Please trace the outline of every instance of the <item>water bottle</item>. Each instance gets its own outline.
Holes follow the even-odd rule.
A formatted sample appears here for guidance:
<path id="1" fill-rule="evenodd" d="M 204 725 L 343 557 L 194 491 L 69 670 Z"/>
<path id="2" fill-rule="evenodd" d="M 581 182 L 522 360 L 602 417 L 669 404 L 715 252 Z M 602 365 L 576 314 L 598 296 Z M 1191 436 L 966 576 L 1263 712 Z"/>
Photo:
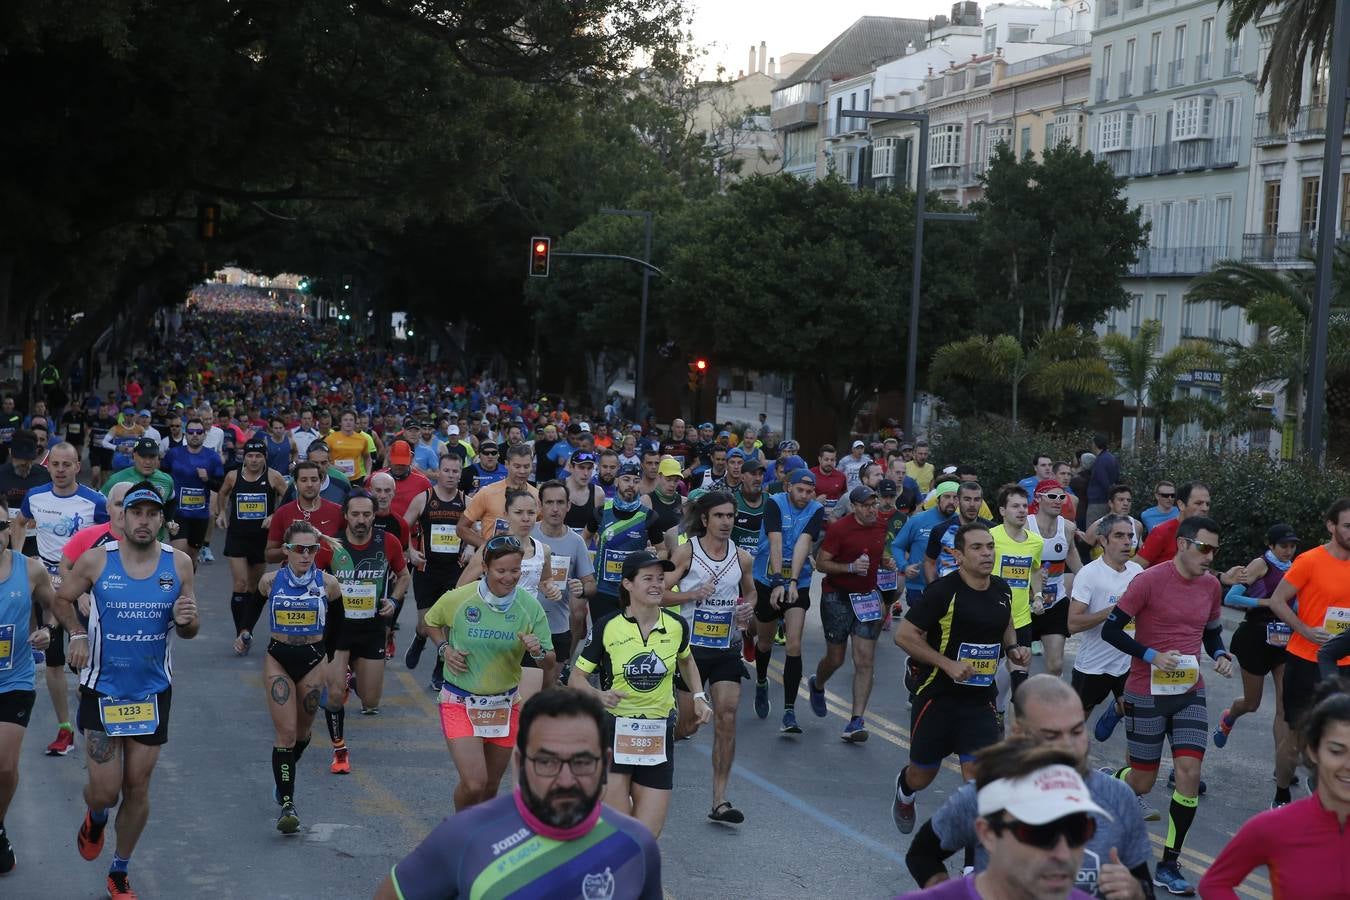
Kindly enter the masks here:
<path id="1" fill-rule="evenodd" d="M 45 665 L 45 651 L 34 649 L 32 652 L 34 666 L 41 667 Z"/>

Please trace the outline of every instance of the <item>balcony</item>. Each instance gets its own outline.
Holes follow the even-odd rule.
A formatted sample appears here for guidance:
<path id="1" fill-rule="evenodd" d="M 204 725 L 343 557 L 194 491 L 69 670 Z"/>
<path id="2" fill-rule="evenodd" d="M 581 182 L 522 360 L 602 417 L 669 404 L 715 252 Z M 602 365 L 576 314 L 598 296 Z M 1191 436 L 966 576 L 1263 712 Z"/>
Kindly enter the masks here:
<path id="1" fill-rule="evenodd" d="M 1278 263 L 1311 262 L 1307 257 L 1311 255 L 1315 246 L 1316 234 L 1308 232 L 1281 232 L 1270 234 L 1259 233 L 1243 235 L 1242 260 L 1253 262 Z"/>
<path id="2" fill-rule="evenodd" d="M 962 166 L 942 166 L 933 168 L 929 172 L 928 186 L 932 190 L 956 190 L 962 185 Z"/>
<path id="3" fill-rule="evenodd" d="M 1211 271 L 1216 262 L 1230 255 L 1227 247 L 1211 246 L 1207 247 L 1163 248 L 1150 247 L 1139 250 L 1139 260 L 1129 266 L 1131 276 L 1195 276 Z"/>
<path id="4" fill-rule="evenodd" d="M 1231 44 L 1225 48 L 1223 53 L 1224 73 L 1225 76 L 1241 75 L 1241 46 L 1238 44 Z"/>
<path id="5" fill-rule="evenodd" d="M 1287 143 L 1288 137 L 1287 130 L 1275 131 L 1270 125 L 1268 113 L 1260 113 L 1256 117 L 1253 141 L 1257 147 L 1265 147 Z"/>
<path id="6" fill-rule="evenodd" d="M 1091 51 L 1090 42 L 1067 47 L 1063 49 L 1010 64 L 1003 75 L 1007 78 L 1089 56 Z"/>
<path id="7" fill-rule="evenodd" d="M 776 131 L 787 130 L 818 125 L 819 119 L 819 101 L 810 100 L 791 104 L 772 110 L 770 116 L 771 128 Z"/>
<path id="8" fill-rule="evenodd" d="M 1196 139 L 1178 143 L 1162 144 L 1106 153 L 1107 161 L 1114 174 L 1120 176 L 1139 177 L 1171 174 L 1215 168 L 1226 168 L 1237 164 L 1242 142 L 1236 137 Z"/>
<path id="9" fill-rule="evenodd" d="M 1133 92 L 1133 86 L 1134 74 L 1133 70 L 1125 70 L 1120 74 L 1119 97 L 1123 99 L 1132 96 Z"/>
<path id="10" fill-rule="evenodd" d="M 1209 80 L 1212 76 L 1212 58 L 1210 53 L 1204 53 L 1196 56 L 1195 73 L 1195 78 L 1196 82 L 1204 82 Z"/>
<path id="11" fill-rule="evenodd" d="M 1184 73 L 1185 59 L 1177 59 L 1172 61 L 1168 64 L 1167 83 L 1169 88 L 1181 86 L 1184 82 Z"/>
<path id="12" fill-rule="evenodd" d="M 1290 137 L 1295 141 L 1325 140 L 1327 124 L 1327 107 L 1323 105 L 1301 107 L 1295 119 L 1290 128 Z"/>
<path id="13" fill-rule="evenodd" d="M 1096 79 L 1095 102 L 1101 103 L 1106 101 L 1109 89 L 1109 76 L 1100 76 Z"/>
<path id="14" fill-rule="evenodd" d="M 1145 67 L 1142 92 L 1146 94 L 1156 92 L 1159 88 L 1159 74 L 1157 65 L 1150 65 Z"/>

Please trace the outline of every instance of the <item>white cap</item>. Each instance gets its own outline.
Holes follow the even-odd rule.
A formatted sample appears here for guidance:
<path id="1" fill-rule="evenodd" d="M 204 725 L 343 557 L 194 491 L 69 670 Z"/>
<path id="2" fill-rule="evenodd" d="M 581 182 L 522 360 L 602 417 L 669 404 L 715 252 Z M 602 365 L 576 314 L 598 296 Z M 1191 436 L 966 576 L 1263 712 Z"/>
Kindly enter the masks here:
<path id="1" fill-rule="evenodd" d="M 447 429 L 447 435 L 453 436 L 455 435 L 459 435 L 460 431 L 457 425 L 450 425 Z"/>
<path id="2" fill-rule="evenodd" d="M 1075 813 L 1087 813 L 1112 818 L 1106 811 L 1092 801 L 1088 789 L 1077 771 L 1066 765 L 1053 765 L 1016 779 L 999 779 L 979 790 L 977 795 L 978 813 L 982 818 L 1002 811 L 1021 822 L 1033 825 L 1045 824 Z"/>
<path id="3" fill-rule="evenodd" d="M 865 447 L 865 443 L 861 440 L 856 440 L 851 444 L 852 448 Z"/>
<path id="4" fill-rule="evenodd" d="M 580 426 L 581 431 L 589 433 L 591 430 L 590 424 L 586 422 L 581 422 L 579 428 Z"/>
<path id="5" fill-rule="evenodd" d="M 951 475 L 956 473 L 958 467 L 955 465 L 950 465 L 943 468 L 942 471 L 942 475 Z"/>

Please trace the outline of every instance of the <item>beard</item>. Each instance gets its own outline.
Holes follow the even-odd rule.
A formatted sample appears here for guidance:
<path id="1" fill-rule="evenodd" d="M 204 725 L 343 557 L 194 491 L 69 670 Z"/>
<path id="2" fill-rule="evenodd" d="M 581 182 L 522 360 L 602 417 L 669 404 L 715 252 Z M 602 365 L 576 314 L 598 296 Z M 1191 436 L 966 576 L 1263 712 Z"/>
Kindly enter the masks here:
<path id="1" fill-rule="evenodd" d="M 603 780 L 598 784 L 594 793 L 589 795 L 578 785 L 560 789 L 554 788 L 541 798 L 532 790 L 523 764 L 518 773 L 521 792 L 527 808 L 544 823 L 552 827 L 565 829 L 574 827 L 586 819 L 600 801 L 604 788 Z"/>

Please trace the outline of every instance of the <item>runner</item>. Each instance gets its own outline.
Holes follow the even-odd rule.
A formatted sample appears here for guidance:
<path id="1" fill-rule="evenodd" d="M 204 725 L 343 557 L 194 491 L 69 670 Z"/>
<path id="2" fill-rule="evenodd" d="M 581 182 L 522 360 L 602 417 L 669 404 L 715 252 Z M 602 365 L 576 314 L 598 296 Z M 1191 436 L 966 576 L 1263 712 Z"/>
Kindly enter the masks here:
<path id="1" fill-rule="evenodd" d="M 329 660 L 325 715 L 334 750 L 332 774 L 350 774 L 349 749 L 345 742 L 345 704 L 350 686 L 347 670 L 353 670 L 362 715 L 378 715 L 383 686 L 387 621 L 412 582 L 398 538 L 386 532 L 379 541 L 374 531 L 375 502 L 369 494 L 359 490 L 352 492 L 343 508 L 344 529 L 335 541 L 325 542 L 314 563 L 334 576 L 340 583 L 342 604 L 336 609 L 326 636 Z"/>
<path id="2" fill-rule="evenodd" d="M 1068 598 L 1071 593 L 1073 577 L 1082 566 L 1075 540 L 1076 528 L 1069 516 L 1061 514 L 1069 495 L 1061 483 L 1055 480 L 1046 480 L 1038 483 L 1035 494 L 1034 516 L 1027 525 L 1045 541 L 1042 553 L 1043 584 L 1041 592 L 1032 603 L 1032 638 L 1043 646 L 1046 671 L 1058 677 L 1063 669 L 1064 646 L 1068 635 Z"/>
<path id="3" fill-rule="evenodd" d="M 155 485 L 166 505 L 167 514 L 172 515 L 176 506 L 176 492 L 172 477 L 160 468 L 160 447 L 157 440 L 148 436 L 137 439 L 132 450 L 132 464 L 116 472 L 103 484 L 101 491 L 106 495 L 112 486 L 119 483 L 134 484 L 146 479 Z M 175 533 L 177 526 L 171 519 L 158 536 L 161 541 L 168 541 Z"/>
<path id="4" fill-rule="evenodd" d="M 1135 533 L 1132 520 L 1110 513 L 1098 523 L 1104 554 L 1084 567 L 1075 578 L 1069 605 L 1068 624 L 1071 634 L 1082 633 L 1071 676 L 1073 688 L 1081 702 L 1085 718 L 1104 700 L 1110 697 L 1111 701 L 1095 724 L 1094 732 L 1098 741 L 1106 743 L 1124 714 L 1123 701 L 1130 665 L 1129 656 L 1102 640 L 1102 625 L 1111 614 L 1130 583 L 1143 569 L 1130 559 Z"/>
<path id="5" fill-rule="evenodd" d="M 736 500 L 727 492 L 709 492 L 690 503 L 682 531 L 690 539 L 678 547 L 672 559 L 674 567 L 665 577 L 665 604 L 679 605 L 682 618 L 690 625 L 692 654 L 706 692 L 710 695 L 714 722 L 712 808 L 707 817 L 712 821 L 735 824 L 744 822 L 744 814 L 726 799 L 727 786 L 735 756 L 735 729 L 743 679 L 748 677 L 741 656 L 742 634 L 751 621 L 754 605 L 746 599 L 754 596 L 753 555 L 731 542 L 737 514 Z M 699 728 L 699 708 L 681 674 L 675 680 L 678 713 L 676 738 L 692 736 Z"/>
<path id="6" fill-rule="evenodd" d="M 598 463 L 595 484 L 602 492 L 604 499 L 611 499 L 615 496 L 616 486 L 615 481 L 620 463 L 619 454 L 613 449 L 605 449 L 598 452 Z"/>
<path id="7" fill-rule="evenodd" d="M 257 587 L 265 568 L 268 530 L 271 518 L 286 490 L 285 479 L 267 466 L 265 441 L 255 438 L 245 442 L 242 468 L 226 472 L 217 495 L 216 525 L 227 532 L 223 554 L 229 561 L 233 590 L 230 607 L 236 633 L 233 645 L 235 655 L 246 655 L 251 648 L 252 633 L 266 600 Z"/>
<path id="8" fill-rule="evenodd" d="M 505 530 L 505 494 L 507 490 L 526 490 L 537 498 L 537 489 L 528 482 L 531 473 L 532 455 L 526 444 L 506 448 L 506 477 L 478 490 L 472 497 L 457 522 L 456 529 L 461 541 L 475 548 L 480 547 L 493 532 Z"/>
<path id="9" fill-rule="evenodd" d="M 994 677 L 1004 653 L 1017 665 L 1026 665 L 1030 658 L 1028 647 L 1019 645 L 1012 621 L 1012 590 L 1003 579 L 992 575 L 995 557 L 994 539 L 987 526 L 975 521 L 958 527 L 952 546 L 959 568 L 929 584 L 917 603 L 912 604 L 895 633 L 895 641 L 910 657 L 913 694 L 909 763 L 898 773 L 892 811 L 894 822 L 901 833 L 909 834 L 915 825 L 917 792 L 933 783 L 946 756 L 958 754 L 964 781 L 973 777 L 974 753 L 999 740 Z"/>
<path id="10" fill-rule="evenodd" d="M 1172 746 L 1176 784 L 1169 807 L 1169 824 L 1162 860 L 1154 874 L 1154 884 L 1176 895 L 1191 895 L 1194 890 L 1181 873 L 1178 860 L 1199 801 L 1202 762 L 1209 733 L 1204 684 L 1198 659 L 1202 649 L 1215 663 L 1215 672 L 1230 678 L 1234 662 L 1222 641 L 1220 584 L 1208 570 L 1219 548 L 1219 526 L 1210 518 L 1195 516 L 1183 520 L 1177 530 L 1174 557 L 1165 565 L 1161 564 L 1136 575 L 1103 625 L 1103 640 L 1132 657 L 1124 700 L 1128 745 L 1128 764 L 1114 774 L 1136 791 L 1146 819 L 1156 820 L 1160 814 L 1146 807 L 1142 798 L 1155 785 L 1165 737 Z M 1133 638 L 1123 628 L 1132 618 L 1136 627 Z"/>
<path id="11" fill-rule="evenodd" d="M 836 503 L 848 491 L 848 480 L 842 471 L 836 468 L 837 454 L 835 447 L 830 444 L 823 444 L 818 450 L 818 465 L 810 469 L 815 478 L 817 485 L 817 498 L 827 510 L 832 510 Z"/>
<path id="12" fill-rule="evenodd" d="M 488 440 L 480 443 L 476 461 L 465 469 L 460 487 L 467 493 L 472 494 L 490 485 L 505 480 L 508 474 L 508 467 L 501 464 L 499 445 L 494 441 Z"/>
<path id="13" fill-rule="evenodd" d="M 296 492 L 296 499 L 281 505 L 272 516 L 268 527 L 265 553 L 266 563 L 277 563 L 285 560 L 286 554 L 283 547 L 285 530 L 295 521 L 300 520 L 310 522 L 324 535 L 335 538 L 343 524 L 342 507 L 321 497 L 322 470 L 319 464 L 306 459 L 296 464 L 293 486 Z"/>
<path id="14" fill-rule="evenodd" d="M 14 526 L 24 530 L 31 528 L 36 531 L 38 556 L 51 575 L 58 574 L 62 550 L 71 537 L 82 528 L 108 522 L 107 498 L 90 487 L 78 484 L 80 465 L 76 449 L 68 444 L 57 444 L 49 454 L 48 468 L 53 482 L 29 491 L 25 496 Z M 53 608 L 46 616 L 46 624 L 53 626 L 50 643 L 45 652 L 45 679 L 58 726 L 57 736 L 46 748 L 47 755 L 66 756 L 74 746 L 74 730 L 69 718 L 68 688 L 64 670 L 66 664 L 65 631 Z"/>
<path id="15" fill-rule="evenodd" d="M 1148 864 L 1152 854 L 1149 837 L 1132 792 L 1118 780 L 1088 769 L 1089 742 L 1085 719 L 1073 691 L 1063 681 L 1043 673 L 1030 678 L 1017 693 L 1011 739 L 982 751 L 980 757 L 1022 752 L 1023 747 L 1046 747 L 1070 754 L 1093 802 L 1110 814 L 1093 816 L 1097 829 L 1087 843 L 1080 866 L 1073 876 L 1073 886 L 1091 896 L 1126 899 L 1153 897 L 1152 881 Z M 966 782 L 919 828 L 906 853 L 906 864 L 915 882 L 927 888 L 950 879 L 943 862 L 961 848 L 975 847 L 974 870 L 980 872 L 989 866 L 989 851 L 977 838 L 978 801 L 976 783 Z"/>
<path id="16" fill-rule="evenodd" d="M 519 896 L 565 895 L 623 900 L 660 900 L 663 896 L 660 873 L 660 853 L 650 832 L 640 823 L 601 804 L 608 771 L 608 754 L 604 741 L 604 710 L 594 698 L 560 688 L 538 694 L 521 709 L 515 754 L 517 788 L 513 793 L 489 800 L 466 813 L 446 817 L 416 849 L 391 869 L 376 894 L 376 900 L 410 900 L 414 898 L 472 897 L 508 882 Z M 549 852 L 502 855 L 505 840 L 509 846 L 548 846 Z"/>
<path id="17" fill-rule="evenodd" d="M 676 668 L 693 694 L 697 724 L 707 724 L 713 712 L 691 652 L 689 625 L 682 617 L 663 607 L 663 573 L 673 572 L 673 563 L 642 550 L 624 558 L 617 612 L 595 623 L 594 638 L 579 655 L 569 679 L 569 687 L 598 697 L 606 708 L 605 747 L 612 749 L 612 763 L 604 803 L 622 812 L 628 811 L 659 838 L 664 825 L 673 787 L 675 704 L 673 681 Z M 602 689 L 592 687 L 586 676 L 600 670 Z"/>
<path id="18" fill-rule="evenodd" d="M 414 567 L 413 584 L 417 614 L 416 634 L 405 655 L 405 663 L 411 671 L 417 668 L 429 633 L 425 625 L 425 612 L 445 593 L 455 587 L 462 570 L 460 558 L 461 542 L 455 526 L 465 507 L 466 499 L 459 489 L 462 467 L 459 456 L 452 453 L 440 457 L 437 472 L 437 481 L 425 494 L 413 499 L 405 513 L 405 520 L 420 533 L 422 547 L 410 550 L 410 561 Z M 430 686 L 435 690 L 440 691 L 441 662 L 438 658 Z"/>
<path id="19" fill-rule="evenodd" d="M 569 502 L 563 523 L 579 536 L 591 537 L 599 531 L 599 518 L 606 499 L 604 491 L 592 481 L 596 466 L 596 456 L 593 452 L 580 450 L 573 453 L 568 464 L 566 485 Z"/>
<path id="20" fill-rule="evenodd" d="M 268 599 L 271 637 L 264 660 L 264 681 L 268 696 L 267 706 L 276 733 L 271 758 L 276 802 L 283 808 L 275 826 L 282 834 L 295 834 L 301 825 L 294 804 L 294 790 L 300 758 L 310 743 L 312 724 L 318 709 L 326 672 L 323 642 L 329 606 L 341 602 L 341 589 L 336 579 L 313 565 L 323 540 L 315 526 L 300 519 L 288 526 L 283 536 L 288 560 L 280 569 L 264 574 L 258 588 Z"/>
<path id="21" fill-rule="evenodd" d="M 925 582 L 930 585 L 938 579 L 946 576 L 959 569 L 959 562 L 954 551 L 954 542 L 957 531 L 966 525 L 981 524 L 987 529 L 993 528 L 993 523 L 979 514 L 984 505 L 983 490 L 979 483 L 974 481 L 963 481 L 956 488 L 956 513 L 932 528 L 925 551 L 924 568 Z M 940 485 L 937 491 L 946 494 L 945 485 Z"/>
<path id="22" fill-rule="evenodd" d="M 1092 520 L 1081 536 L 1081 542 L 1092 548 L 1092 558 L 1098 558 L 1104 553 L 1104 542 L 1101 538 L 1100 525 L 1107 515 L 1115 515 L 1129 518 L 1134 528 L 1135 534 L 1131 549 L 1132 557 L 1144 543 L 1145 527 L 1141 521 L 1131 516 L 1132 500 L 1132 489 L 1127 485 L 1117 483 L 1108 489 L 1107 514 Z"/>
<path id="23" fill-rule="evenodd" d="M 354 485 L 360 485 L 372 467 L 372 454 L 370 444 L 366 436 L 356 430 L 356 414 L 354 410 L 348 409 L 342 411 L 339 420 L 339 431 L 326 435 L 325 442 L 331 454 L 332 464 Z"/>
<path id="24" fill-rule="evenodd" d="M 453 800 L 457 812 L 495 798 L 520 724 L 519 688 L 522 672 L 520 659 L 523 653 L 544 664 L 552 654 L 547 617 L 535 596 L 519 587 L 523 550 L 517 538 L 501 534 L 484 543 L 482 554 L 484 577 L 443 594 L 426 613 L 425 626 L 444 662 L 443 685 L 440 694 L 440 716 L 443 733 L 458 774 Z"/>
<path id="25" fill-rule="evenodd" d="M 51 483 L 51 476 L 46 467 L 36 461 L 39 454 L 33 431 L 19 428 L 15 433 L 10 445 L 10 456 L 8 462 L 0 464 L 0 496 L 11 510 L 16 514 L 29 490 Z M 16 522 L 7 534 L 0 538 L 0 547 L 8 545 L 30 557 L 37 557 L 36 536 L 28 533 Z"/>
<path id="26" fill-rule="evenodd" d="M 859 473 L 863 465 L 872 462 L 871 458 L 865 452 L 865 443 L 860 440 L 854 440 L 851 445 L 849 454 L 838 462 L 838 468 L 845 476 L 849 490 L 859 485 Z"/>
<path id="27" fill-rule="evenodd" d="M 1135 561 L 1145 568 L 1170 560 L 1175 555 L 1178 544 L 1176 534 L 1181 521 L 1187 518 L 1209 516 L 1211 494 L 1209 486 L 1201 482 L 1195 481 L 1185 483 L 1175 489 L 1178 514 L 1150 526 L 1144 546 L 1136 554 Z M 1145 523 L 1149 519 L 1145 512 Z"/>
<path id="28" fill-rule="evenodd" d="M 189 419 L 184 430 L 186 444 L 169 449 L 162 464 L 176 488 L 175 503 L 175 518 L 179 529 L 172 542 L 174 548 L 187 553 L 196 565 L 199 553 L 206 544 L 207 532 L 214 504 L 213 492 L 219 488 L 224 477 L 223 464 L 218 454 L 204 447 L 205 423 L 196 416 Z"/>
<path id="29" fill-rule="evenodd" d="M 351 492 L 351 484 L 341 470 L 330 464 L 331 454 L 328 444 L 322 440 L 312 441 L 306 451 L 306 459 L 317 464 L 322 475 L 319 492 L 323 499 L 340 506 Z"/>
<path id="30" fill-rule="evenodd" d="M 999 490 L 996 503 L 1003 523 L 989 530 L 995 543 L 995 562 L 993 573 L 1007 582 L 1012 592 L 1012 619 L 1021 645 L 1030 646 L 1033 640 L 1031 596 L 1042 597 L 1044 571 L 1042 567 L 1044 540 L 1028 527 L 1029 496 L 1019 484 L 1007 484 Z M 1006 667 L 999 667 L 996 680 L 999 689 L 996 704 L 1001 726 L 1009 700 L 1029 675 L 1028 669 L 1009 662 Z"/>
<path id="31" fill-rule="evenodd" d="M 784 709 L 780 733 L 801 734 L 795 715 L 795 702 L 802 674 L 801 639 L 806 613 L 810 606 L 810 588 L 813 571 L 812 548 L 822 535 L 825 524 L 824 508 L 814 499 L 815 489 L 814 476 L 804 467 L 792 472 L 789 492 L 770 496 L 766 503 L 759 549 L 753 569 L 756 586 L 755 617 L 757 621 L 755 711 L 760 720 L 767 718 L 771 709 L 768 694 L 768 674 L 774 634 L 781 619 L 784 626 L 786 653 L 783 670 Z"/>
<path id="32" fill-rule="evenodd" d="M 116 847 L 106 881 L 110 898 L 135 898 L 128 876 L 129 861 L 148 818 L 150 778 L 168 734 L 172 690 L 170 666 L 171 634 L 187 640 L 196 636 L 199 625 L 191 562 L 186 555 L 156 540 L 164 519 L 164 501 L 152 482 L 135 483 L 124 499 L 125 539 L 87 552 L 77 561 L 55 595 L 55 614 L 71 636 L 70 663 L 80 670 L 79 726 L 85 735 L 88 781 L 83 793 L 88 808 L 76 839 L 80 857 L 93 862 L 102 851 L 110 807 L 120 802 L 116 824 Z M 92 596 L 88 633 L 81 627 L 74 607 L 79 596 L 88 591 Z"/>
<path id="33" fill-rule="evenodd" d="M 294 438 L 287 428 L 285 419 L 274 414 L 269 420 L 268 430 L 263 437 L 266 447 L 266 460 L 268 467 L 284 475 L 289 474 L 298 457 L 298 448 Z"/>
<path id="34" fill-rule="evenodd" d="M 928 582 L 925 573 L 926 550 L 932 531 L 956 512 L 959 486 L 956 481 L 942 481 L 930 494 L 934 499 L 936 505 L 913 514 L 905 523 L 891 546 L 891 552 L 894 557 L 905 560 L 903 569 L 907 604 L 911 605 L 919 599 Z"/>
<path id="35" fill-rule="evenodd" d="M 1252 579 L 1249 587 L 1239 583 L 1228 590 L 1224 602 L 1227 606 L 1245 610 L 1244 620 L 1231 637 L 1230 648 L 1240 666 L 1243 692 L 1220 716 L 1212 738 L 1216 747 L 1223 749 L 1237 719 L 1260 708 L 1266 675 L 1272 676 L 1275 696 L 1275 711 L 1273 730 L 1275 746 L 1279 748 L 1288 740 L 1289 726 L 1284 717 L 1283 683 L 1284 665 L 1288 655 L 1286 649 L 1293 632 L 1289 626 L 1277 620 L 1269 608 L 1258 603 L 1258 599 L 1271 597 L 1289 569 L 1298 549 L 1299 540 L 1292 526 L 1283 523 L 1272 526 L 1267 533 L 1267 548 L 1263 555 L 1246 565 L 1246 574 Z"/>
<path id="36" fill-rule="evenodd" d="M 639 495 L 640 468 L 626 464 L 620 467 L 616 480 L 616 496 L 604 504 L 596 544 L 595 563 L 598 568 L 598 581 L 596 591 L 588 604 L 592 626 L 619 610 L 620 587 L 625 559 L 632 553 L 647 550 L 650 545 L 660 546 L 663 537 L 650 508 Z"/>
<path id="37" fill-rule="evenodd" d="M 1312 706 L 1313 693 L 1322 675 L 1318 665 L 1319 647 L 1350 632 L 1350 598 L 1345 591 L 1345 585 L 1350 583 L 1350 498 L 1341 498 L 1331 504 L 1324 517 L 1329 538 L 1327 542 L 1297 556 L 1270 598 L 1261 602 L 1281 621 L 1294 631 L 1289 640 L 1283 682 L 1284 718 L 1291 728 L 1297 728 L 1303 713 Z M 1292 734 L 1278 750 L 1275 806 L 1289 803 L 1289 789 L 1298 755 L 1297 743 Z M 1350 655 L 1327 662 L 1338 664 L 1341 676 L 1350 675 Z M 1296 595 L 1298 608 L 1296 613 L 1289 608 Z"/>
<path id="38" fill-rule="evenodd" d="M 567 485 L 555 480 L 539 485 L 541 508 L 540 519 L 530 536 L 551 548 L 550 566 L 544 577 L 558 585 L 566 602 L 543 602 L 551 633 L 555 666 L 545 672 L 544 684 L 552 687 L 558 679 L 566 677 L 565 669 L 586 631 L 589 597 L 594 595 L 597 587 L 592 557 L 585 541 L 565 525 L 565 515 L 571 505 L 567 493 Z"/>
<path id="39" fill-rule="evenodd" d="M 657 479 L 651 491 L 644 494 L 651 508 L 654 526 L 660 534 L 664 535 L 680 523 L 683 507 L 681 473 L 678 461 L 672 458 L 666 458 L 659 461 Z"/>
<path id="40" fill-rule="evenodd" d="M 110 400 L 99 405 L 97 414 L 90 424 L 89 435 L 89 459 L 91 470 L 91 485 L 101 485 L 105 477 L 113 471 L 112 459 L 113 455 L 112 445 L 106 441 L 113 428 L 118 424 L 116 404 Z M 72 444 L 75 448 L 78 460 L 80 446 Z"/>
<path id="41" fill-rule="evenodd" d="M 1171 480 L 1162 480 L 1157 483 L 1154 494 L 1156 502 L 1154 506 L 1142 511 L 1140 517 L 1146 529 L 1146 533 L 1151 531 L 1159 525 L 1167 521 L 1180 518 L 1181 512 L 1176 504 L 1177 492 L 1176 487 Z"/>
<path id="42" fill-rule="evenodd" d="M 907 461 L 905 465 L 904 474 L 916 482 L 921 493 L 926 493 L 932 488 L 935 478 L 935 467 L 929 460 L 930 449 L 928 443 L 923 440 L 919 440 L 914 443 L 912 459 Z"/>
<path id="43" fill-rule="evenodd" d="M 884 565 L 893 573 L 895 562 L 883 555 L 887 523 L 878 516 L 879 498 L 872 488 L 860 484 L 849 493 L 851 514 L 835 521 L 827 529 L 816 558 L 816 567 L 825 574 L 821 596 L 821 619 L 827 648 L 814 673 L 808 679 L 809 702 L 815 715 L 823 719 L 828 713 L 825 691 L 826 682 L 844 663 L 845 648 L 851 637 L 853 670 L 851 718 L 840 736 L 846 741 L 861 743 L 868 739 L 864 715 L 872 687 L 876 641 L 882 630 L 883 604 L 877 578 Z"/>
<path id="44" fill-rule="evenodd" d="M 45 650 L 52 636 L 51 628 L 40 624 L 39 610 L 45 614 L 53 608 L 54 600 L 50 579 L 40 561 L 4 547 L 0 539 L 0 876 L 10 872 L 16 867 L 15 852 L 4 825 L 5 815 L 17 789 L 20 751 L 35 701 L 36 655 Z M 12 527 L 9 505 L 0 497 L 0 538 Z"/>

